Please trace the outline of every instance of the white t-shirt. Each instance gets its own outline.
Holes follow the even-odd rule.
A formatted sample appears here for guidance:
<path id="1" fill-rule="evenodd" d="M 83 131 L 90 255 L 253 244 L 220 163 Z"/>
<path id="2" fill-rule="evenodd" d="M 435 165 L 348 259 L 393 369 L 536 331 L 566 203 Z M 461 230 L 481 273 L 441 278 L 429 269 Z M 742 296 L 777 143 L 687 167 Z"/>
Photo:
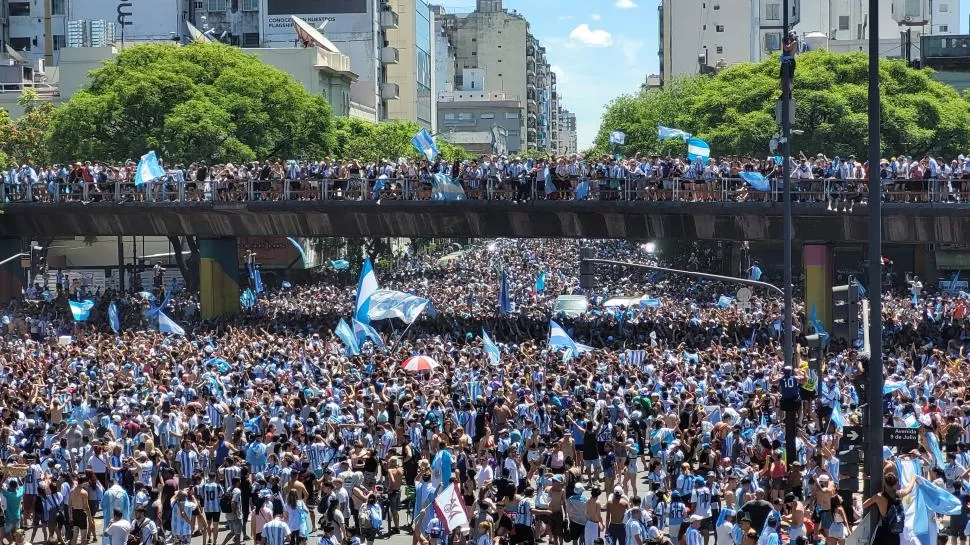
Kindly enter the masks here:
<path id="1" fill-rule="evenodd" d="M 734 545 L 732 534 L 734 524 L 730 522 L 726 521 L 724 523 L 716 528 L 716 545 Z"/>
<path id="2" fill-rule="evenodd" d="M 110 526 L 105 531 L 105 536 L 109 538 L 107 545 L 125 545 L 132 527 L 130 522 L 122 518 L 120 520 L 112 522 Z"/>

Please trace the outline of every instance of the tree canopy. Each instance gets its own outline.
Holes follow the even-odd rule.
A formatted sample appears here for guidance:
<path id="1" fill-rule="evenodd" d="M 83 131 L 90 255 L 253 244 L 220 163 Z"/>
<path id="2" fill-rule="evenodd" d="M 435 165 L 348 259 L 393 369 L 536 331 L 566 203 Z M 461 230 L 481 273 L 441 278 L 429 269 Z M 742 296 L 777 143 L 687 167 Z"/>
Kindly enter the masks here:
<path id="1" fill-rule="evenodd" d="M 51 102 L 39 98 L 35 90 L 27 87 L 17 101 L 25 113 L 13 120 L 6 109 L 0 108 L 0 168 L 4 168 L 13 163 L 21 164 L 26 163 L 36 164 L 46 161 L 49 156 L 47 134 L 55 108 Z"/>
<path id="2" fill-rule="evenodd" d="M 663 88 L 617 98 L 606 108 L 594 146 L 599 153 L 610 150 L 608 133 L 617 129 L 626 132 L 625 144 L 618 149 L 628 156 L 637 153 L 685 153 L 685 145 L 679 140 L 657 141 L 657 126 L 662 125 L 685 130 L 708 142 L 714 155 L 764 155 L 768 153 L 768 142 L 778 129 L 775 123 L 775 103 L 780 96 L 779 61 L 777 56 L 761 62 L 738 64 L 721 71 L 715 77 L 695 76 L 675 81 Z M 794 128 L 805 132 L 792 138 L 792 153 L 865 156 L 867 147 L 868 57 L 863 53 L 841 54 L 819 51 L 798 56 L 793 91 L 796 109 Z M 904 154 L 920 156 L 926 153 L 938 153 L 949 159 L 970 149 L 970 102 L 954 89 L 931 78 L 932 70 L 909 68 L 904 61 L 880 60 L 881 116 L 881 147 L 884 154 Z"/>
<path id="3" fill-rule="evenodd" d="M 378 161 L 382 159 L 394 161 L 401 157 L 410 158 L 417 158 L 422 156 L 411 144 L 411 139 L 421 128 L 417 123 L 410 121 L 391 121 L 376 123 L 354 118 L 337 118 L 334 123 L 335 129 L 335 154 L 339 157 L 357 158 L 364 161 Z M 436 142 L 443 158 L 449 161 L 467 159 L 471 156 L 461 148 L 446 141 L 443 137 L 438 137 Z"/>
<path id="4" fill-rule="evenodd" d="M 53 160 L 65 162 L 81 159 L 112 161 L 136 159 L 153 148 L 168 162 L 187 162 L 198 160 L 242 162 L 270 157 L 295 158 L 318 158 L 334 151 L 335 145 L 331 108 L 323 97 L 311 95 L 304 87 L 285 73 L 236 48 L 216 43 L 194 43 L 189 45 L 149 44 L 126 48 L 114 59 L 91 73 L 89 85 L 77 93 L 55 113 L 48 136 Z"/>

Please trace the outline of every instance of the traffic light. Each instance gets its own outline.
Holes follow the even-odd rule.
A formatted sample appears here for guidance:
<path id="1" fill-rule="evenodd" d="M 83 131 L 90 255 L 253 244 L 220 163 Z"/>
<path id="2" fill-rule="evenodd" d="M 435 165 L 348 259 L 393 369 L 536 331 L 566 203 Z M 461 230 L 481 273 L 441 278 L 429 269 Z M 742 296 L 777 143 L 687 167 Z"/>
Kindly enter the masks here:
<path id="1" fill-rule="evenodd" d="M 832 288 L 833 303 L 832 310 L 833 318 L 832 337 L 846 340 L 850 345 L 859 339 L 860 315 L 860 299 L 859 286 L 856 282 L 848 285 L 836 286 Z"/>
<path id="2" fill-rule="evenodd" d="M 580 266 L 580 287 L 584 290 L 588 291 L 593 289 L 595 286 L 594 270 L 595 264 L 588 260 L 596 257 L 593 248 L 583 247 L 580 252 L 581 261 Z"/>

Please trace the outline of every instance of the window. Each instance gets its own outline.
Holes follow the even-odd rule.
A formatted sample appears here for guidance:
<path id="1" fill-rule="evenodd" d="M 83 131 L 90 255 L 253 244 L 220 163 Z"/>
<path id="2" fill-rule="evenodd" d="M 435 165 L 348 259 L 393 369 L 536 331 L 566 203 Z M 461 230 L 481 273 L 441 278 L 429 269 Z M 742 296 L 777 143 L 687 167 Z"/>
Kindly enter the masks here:
<path id="1" fill-rule="evenodd" d="M 203 10 L 204 8 L 204 4 L 203 0 L 194 0 L 194 8 L 197 10 Z"/>
<path id="2" fill-rule="evenodd" d="M 940 3 L 942 4 L 939 4 L 939 11 L 943 13 L 949 12 L 948 11 L 948 5 L 944 3 Z"/>
<path id="3" fill-rule="evenodd" d="M 943 33 L 947 33 L 948 31 L 948 25 L 940 25 L 939 28 L 939 32 Z"/>
<path id="4" fill-rule="evenodd" d="M 721 46 L 716 46 L 716 54 L 723 54 L 723 47 Z"/>
<path id="5" fill-rule="evenodd" d="M 208 0 L 208 11 L 213 12 L 223 12 L 227 11 L 227 0 Z"/>
<path id="6" fill-rule="evenodd" d="M 769 33 L 765 35 L 765 50 L 769 52 L 779 51 L 781 48 L 781 33 Z"/>
<path id="7" fill-rule="evenodd" d="M 494 113 L 482 113 L 480 116 L 481 119 L 494 119 Z"/>
<path id="8" fill-rule="evenodd" d="M 251 12 L 259 10 L 259 0 L 243 0 L 243 11 Z"/>
<path id="9" fill-rule="evenodd" d="M 506 119 L 518 119 L 519 117 L 519 113 L 517 112 L 508 112 L 504 115 Z"/>
<path id="10" fill-rule="evenodd" d="M 716 3 L 713 6 L 713 10 L 720 10 L 720 5 Z"/>
<path id="11" fill-rule="evenodd" d="M 242 47 L 251 48 L 259 47 L 260 43 L 260 37 L 258 32 L 250 32 L 248 33 L 243 33 L 243 40 Z"/>
<path id="12" fill-rule="evenodd" d="M 450 120 L 451 121 L 455 120 L 455 114 L 453 113 L 446 113 L 445 116 L 445 120 L 448 121 Z"/>
<path id="13" fill-rule="evenodd" d="M 719 33 L 723 33 L 724 31 L 724 25 L 715 25 L 715 31 Z"/>
<path id="14" fill-rule="evenodd" d="M 903 17 L 919 18 L 922 17 L 922 0 L 905 0 Z"/>
<path id="15" fill-rule="evenodd" d="M 30 16 L 30 6 L 29 2 L 10 2 L 8 6 L 8 16 Z"/>
<path id="16" fill-rule="evenodd" d="M 840 15 L 838 22 L 838 30 L 849 30 L 850 26 L 850 17 L 848 16 Z"/>
<path id="17" fill-rule="evenodd" d="M 66 35 L 53 35 L 53 48 L 55 51 L 66 47 Z"/>
<path id="18" fill-rule="evenodd" d="M 474 80 L 470 82 L 470 89 L 475 89 L 475 82 Z"/>
<path id="19" fill-rule="evenodd" d="M 31 51 L 31 38 L 27 37 L 13 37 L 9 39 L 9 44 L 14 50 L 19 51 Z"/>
<path id="20" fill-rule="evenodd" d="M 66 15 L 66 0 L 52 0 L 51 9 L 51 14 L 54 16 L 62 16 Z"/>
<path id="21" fill-rule="evenodd" d="M 777 3 L 769 3 L 765 5 L 764 19 L 769 20 L 776 21 L 781 19 L 781 5 Z"/>
<path id="22" fill-rule="evenodd" d="M 473 115 L 470 113 L 459 113 L 459 120 L 462 121 L 469 121 L 473 120 Z"/>
<path id="23" fill-rule="evenodd" d="M 502 77 L 502 74 L 500 73 L 499 72 L 498 77 Z"/>

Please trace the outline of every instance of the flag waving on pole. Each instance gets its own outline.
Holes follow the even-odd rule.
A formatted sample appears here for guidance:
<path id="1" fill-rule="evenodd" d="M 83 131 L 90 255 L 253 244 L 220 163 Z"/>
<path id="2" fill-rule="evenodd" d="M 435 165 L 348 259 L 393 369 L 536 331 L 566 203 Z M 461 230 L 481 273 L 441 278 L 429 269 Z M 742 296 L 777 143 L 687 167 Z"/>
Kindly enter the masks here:
<path id="1" fill-rule="evenodd" d="M 426 129 L 422 128 L 411 140 L 413 147 L 427 158 L 428 161 L 433 161 L 436 156 L 440 154 L 436 143 Z"/>
<path id="2" fill-rule="evenodd" d="M 150 151 L 142 156 L 137 166 L 135 178 L 135 185 L 139 186 L 156 179 L 165 176 L 165 171 L 158 160 L 154 151 Z"/>
<path id="3" fill-rule="evenodd" d="M 658 126 L 658 139 L 663 140 L 676 138 L 684 140 L 685 142 L 691 138 L 691 134 L 678 129 L 662 126 Z"/>
<path id="4" fill-rule="evenodd" d="M 613 131 L 609 133 L 609 140 L 611 145 L 623 145 L 625 142 L 625 134 L 621 131 Z"/>
<path id="5" fill-rule="evenodd" d="M 699 158 L 706 160 L 710 157 L 710 147 L 708 143 L 697 138 L 691 138 L 687 141 L 688 149 L 688 159 L 692 162 Z"/>
<path id="6" fill-rule="evenodd" d="M 442 525 L 447 533 L 454 533 L 458 528 L 468 525 L 468 519 L 466 513 L 466 508 L 456 482 L 450 486 L 445 487 L 435 498 L 433 505 L 436 514 Z"/>
<path id="7" fill-rule="evenodd" d="M 364 324 L 369 324 L 370 320 L 368 316 L 369 302 L 370 298 L 378 289 L 378 285 L 376 277 L 371 261 L 367 257 L 362 268 L 359 280 L 355 305 L 355 314 L 353 318 Z"/>

